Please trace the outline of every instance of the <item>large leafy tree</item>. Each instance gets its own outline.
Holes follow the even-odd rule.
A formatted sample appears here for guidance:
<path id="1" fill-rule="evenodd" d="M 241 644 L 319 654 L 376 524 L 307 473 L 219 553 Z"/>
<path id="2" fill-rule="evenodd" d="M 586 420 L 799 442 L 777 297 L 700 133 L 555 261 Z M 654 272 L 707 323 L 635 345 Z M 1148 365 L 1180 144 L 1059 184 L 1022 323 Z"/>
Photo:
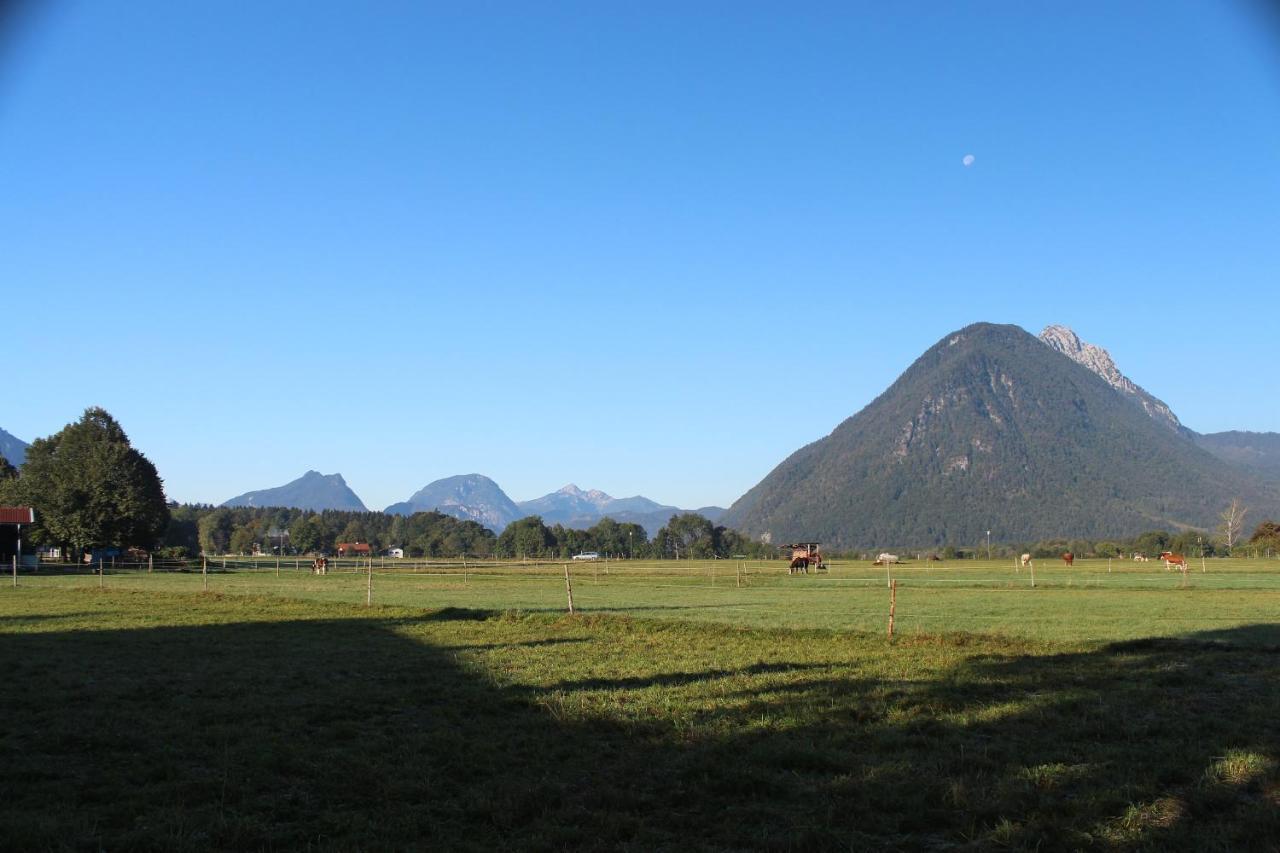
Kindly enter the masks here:
<path id="1" fill-rule="evenodd" d="M 119 423 L 105 410 L 95 407 L 87 409 L 81 418 L 50 437 L 36 440 L 29 448 L 19 479 L 18 494 L 37 509 L 37 526 L 34 532 L 40 541 L 81 548 L 101 546 L 153 546 L 165 531 L 170 517 L 157 469 L 145 456 L 133 448 Z"/>
<path id="2" fill-rule="evenodd" d="M 552 552 L 555 545 L 555 540 L 550 529 L 546 527 L 541 517 L 536 515 L 519 519 L 506 527 L 498 538 L 495 547 L 496 552 L 502 556 L 521 557 L 540 557 Z"/>
<path id="3" fill-rule="evenodd" d="M 712 522 L 695 512 L 672 516 L 667 525 L 656 534 L 654 540 L 655 555 L 660 557 L 695 558 L 704 558 L 716 555 L 716 530 Z"/>

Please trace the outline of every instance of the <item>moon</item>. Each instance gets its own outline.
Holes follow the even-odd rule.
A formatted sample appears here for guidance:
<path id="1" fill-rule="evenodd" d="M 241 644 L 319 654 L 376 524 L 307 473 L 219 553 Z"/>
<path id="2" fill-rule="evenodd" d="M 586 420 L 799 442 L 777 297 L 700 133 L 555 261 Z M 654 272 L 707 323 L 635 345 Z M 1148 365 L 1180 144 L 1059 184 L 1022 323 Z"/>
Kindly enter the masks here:
<path id="1" fill-rule="evenodd" d="M 966 168 L 971 167 L 974 163 L 976 159 L 974 155 L 970 154 L 966 154 L 962 159 L 962 163 Z"/>

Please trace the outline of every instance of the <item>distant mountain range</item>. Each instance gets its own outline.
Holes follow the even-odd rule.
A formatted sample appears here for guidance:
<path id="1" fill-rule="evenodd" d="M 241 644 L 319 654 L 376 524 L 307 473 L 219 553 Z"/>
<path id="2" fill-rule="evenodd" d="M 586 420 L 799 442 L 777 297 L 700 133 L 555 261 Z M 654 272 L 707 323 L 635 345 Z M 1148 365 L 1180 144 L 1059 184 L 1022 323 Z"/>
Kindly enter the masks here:
<path id="1" fill-rule="evenodd" d="M 557 491 L 536 499 L 517 503 L 522 515 L 539 515 L 549 525 L 558 523 L 570 528 L 584 528 L 592 526 L 606 516 L 621 523 L 636 523 L 644 527 L 651 535 L 667 523 L 672 515 L 696 511 L 715 523 L 724 514 L 724 508 L 712 506 L 689 510 L 670 505 L 664 505 L 642 496 L 615 498 L 598 490 L 583 491 L 572 483 Z"/>
<path id="2" fill-rule="evenodd" d="M 360 499 L 347 485 L 341 474 L 324 475 L 312 469 L 299 478 L 280 487 L 248 492 L 225 501 L 222 505 L 229 507 L 291 507 L 318 511 L 328 509 L 356 511 L 368 511 Z"/>
<path id="3" fill-rule="evenodd" d="M 641 524 L 651 536 L 667 523 L 672 515 L 691 511 L 660 503 L 641 496 L 617 499 L 597 490 L 585 491 L 571 485 L 537 499 L 516 503 L 492 479 L 480 474 L 450 476 L 430 483 L 405 500 L 388 506 L 384 511 L 389 514 L 410 515 L 417 512 L 436 511 L 464 520 L 472 520 L 498 533 L 516 519 L 539 514 L 548 525 L 560 524 L 579 529 L 590 527 L 606 516 L 619 522 Z M 340 474 L 322 475 L 315 471 L 309 471 L 300 478 L 280 487 L 249 492 L 224 502 L 222 506 L 279 506 L 303 508 L 318 511 L 326 509 L 367 511 L 363 502 L 347 485 Z M 693 510 L 716 522 L 724 514 L 724 508 L 711 506 Z"/>
<path id="4" fill-rule="evenodd" d="M 30 445 L 0 428 L 0 453 L 9 463 L 15 467 L 21 466 L 25 460 L 26 449 Z"/>
<path id="5" fill-rule="evenodd" d="M 587 528 L 608 516 L 618 522 L 641 524 L 651 535 L 667 523 L 672 515 L 688 511 L 640 496 L 617 499 L 597 490 L 583 490 L 572 484 L 552 493 L 529 501 L 515 502 L 491 479 L 478 473 L 450 477 L 432 482 L 405 501 L 386 507 L 386 513 L 406 515 L 421 511 L 435 510 L 462 519 L 474 520 L 497 532 L 519 518 L 538 514 L 548 525 L 561 524 L 567 527 Z M 723 507 L 704 507 L 696 511 L 716 522 L 723 513 Z"/>
<path id="6" fill-rule="evenodd" d="M 1231 498 L 1242 497 L 1259 518 L 1280 513 L 1280 489 L 1259 470 L 1277 461 L 1277 435 L 1220 434 L 1200 437 L 1183 427 L 1169 407 L 1122 375 L 1104 349 L 1082 343 L 1068 328 L 1051 326 L 1038 339 L 1018 327 L 978 323 L 946 336 L 922 355 L 885 392 L 822 439 L 796 451 L 731 507 L 722 521 L 730 527 L 777 542 L 810 540 L 857 548 L 979 542 L 989 528 L 997 541 L 1068 537 L 1097 538 L 1132 535 L 1148 529 L 1210 528 Z"/>

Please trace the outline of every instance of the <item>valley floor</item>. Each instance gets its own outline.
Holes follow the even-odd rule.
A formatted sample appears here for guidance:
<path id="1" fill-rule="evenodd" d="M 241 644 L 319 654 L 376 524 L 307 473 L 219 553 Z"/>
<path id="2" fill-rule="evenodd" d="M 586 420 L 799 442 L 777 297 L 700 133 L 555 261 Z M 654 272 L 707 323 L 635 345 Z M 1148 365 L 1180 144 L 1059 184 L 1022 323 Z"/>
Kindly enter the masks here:
<path id="1" fill-rule="evenodd" d="M 732 564 L 724 577 L 631 575 L 615 566 L 596 584 L 588 567 L 575 579 L 576 616 L 554 612 L 565 595 L 563 576 L 433 578 L 374 573 L 374 607 L 362 606 L 369 578 L 242 572 L 196 575 L 20 576 L 17 589 L 0 589 L 0 843 L 6 849 L 948 849 L 1275 849 L 1280 838 L 1280 626 L 1274 622 L 1277 588 L 1257 567 L 1207 572 L 1182 590 L 1172 578 L 1092 587 L 1044 572 L 1033 592 L 997 576 L 948 585 L 900 573 L 898 636 L 891 645 L 883 635 L 888 591 L 859 566 L 816 577 L 748 576 L 741 588 Z M 1106 635 L 1107 618 L 1126 622 Z M 990 620 L 1014 619 L 1006 632 Z"/>

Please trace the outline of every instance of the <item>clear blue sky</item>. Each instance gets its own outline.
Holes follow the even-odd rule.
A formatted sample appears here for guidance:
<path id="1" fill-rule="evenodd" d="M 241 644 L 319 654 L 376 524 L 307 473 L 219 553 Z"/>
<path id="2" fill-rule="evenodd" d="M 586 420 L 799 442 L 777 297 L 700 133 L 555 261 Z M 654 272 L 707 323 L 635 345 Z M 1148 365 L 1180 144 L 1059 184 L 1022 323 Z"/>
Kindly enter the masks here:
<path id="1" fill-rule="evenodd" d="M 521 500 L 569 483 L 685 505 L 729 504 L 787 455 L 868 403 L 939 337 L 973 321 L 1071 325 L 1197 430 L 1280 430 L 1276 313 L 1280 251 L 1280 36 L 1256 6 L 1225 2 L 1009 3 L 176 3 L 133 0 L 123 3 L 51 2 L 8 30 L 0 59 L 0 272 L 10 379 L 0 426 L 26 440 L 55 431 L 91 404 L 107 407 L 158 466 L 173 499 L 212 502 L 293 479 L 308 468 L 340 473 L 376 509 L 443 475 L 484 472 Z"/>

